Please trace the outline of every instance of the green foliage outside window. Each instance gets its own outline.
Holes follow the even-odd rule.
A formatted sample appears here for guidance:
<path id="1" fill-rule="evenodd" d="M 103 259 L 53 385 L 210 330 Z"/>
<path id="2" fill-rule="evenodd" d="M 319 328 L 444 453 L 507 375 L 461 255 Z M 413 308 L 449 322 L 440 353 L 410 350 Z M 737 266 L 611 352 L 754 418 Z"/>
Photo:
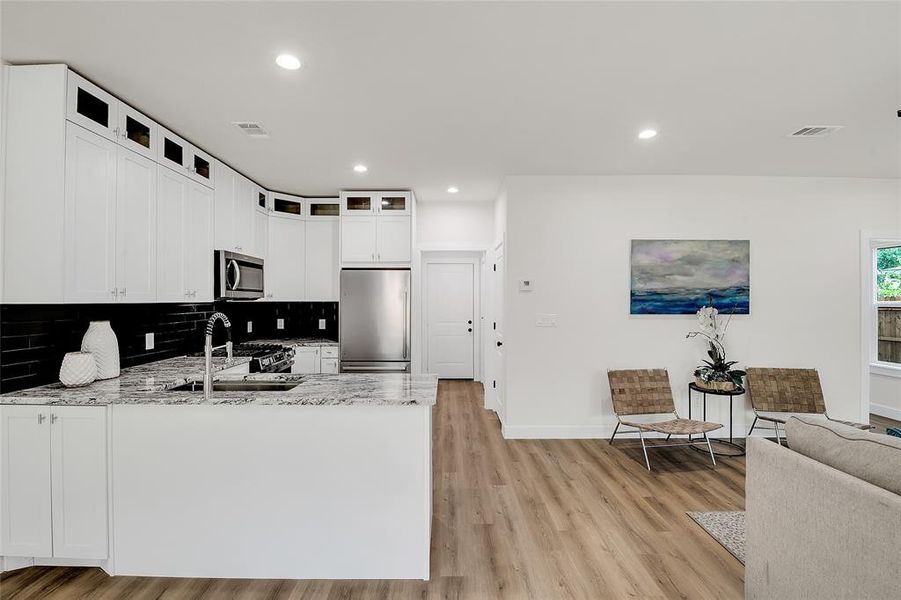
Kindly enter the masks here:
<path id="1" fill-rule="evenodd" d="M 896 247 L 880 248 L 876 251 L 877 266 L 876 281 L 878 301 L 901 301 L 901 246 Z"/>

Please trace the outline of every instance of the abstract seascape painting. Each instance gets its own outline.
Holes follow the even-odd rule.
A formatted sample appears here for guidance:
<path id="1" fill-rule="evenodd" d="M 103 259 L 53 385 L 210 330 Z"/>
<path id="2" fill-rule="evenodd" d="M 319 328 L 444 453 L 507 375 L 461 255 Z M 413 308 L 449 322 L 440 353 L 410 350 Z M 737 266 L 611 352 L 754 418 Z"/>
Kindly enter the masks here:
<path id="1" fill-rule="evenodd" d="M 746 240 L 632 240 L 631 257 L 631 314 L 693 314 L 710 301 L 722 313 L 749 314 L 750 302 L 750 242 Z"/>

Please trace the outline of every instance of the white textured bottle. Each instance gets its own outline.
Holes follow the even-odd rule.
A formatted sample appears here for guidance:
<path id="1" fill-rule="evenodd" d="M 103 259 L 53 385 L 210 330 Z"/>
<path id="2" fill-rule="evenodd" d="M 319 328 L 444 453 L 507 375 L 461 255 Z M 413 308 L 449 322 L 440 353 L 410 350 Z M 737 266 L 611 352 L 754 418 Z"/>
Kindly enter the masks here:
<path id="1" fill-rule="evenodd" d="M 97 379 L 100 380 L 118 377 L 120 373 L 120 360 L 118 342 L 117 338 L 110 325 L 109 321 L 91 321 L 88 329 L 83 338 L 81 348 L 81 352 L 88 352 L 93 353 L 97 368 Z"/>

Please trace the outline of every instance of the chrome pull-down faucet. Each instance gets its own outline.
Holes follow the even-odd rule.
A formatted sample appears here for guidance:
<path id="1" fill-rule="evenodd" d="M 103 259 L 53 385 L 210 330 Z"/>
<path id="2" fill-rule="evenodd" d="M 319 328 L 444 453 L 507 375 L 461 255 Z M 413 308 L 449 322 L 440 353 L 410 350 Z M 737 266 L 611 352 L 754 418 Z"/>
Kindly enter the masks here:
<path id="1" fill-rule="evenodd" d="M 233 345 L 231 339 L 231 324 L 227 316 L 221 312 L 215 312 L 209 319 L 206 326 L 204 354 L 205 356 L 205 365 L 203 381 L 204 399 L 209 400 L 211 396 L 212 382 L 212 351 L 225 346 L 227 354 L 227 362 L 231 362 L 233 358 Z M 217 320 L 222 321 L 227 335 L 227 342 L 222 346 L 212 347 L 212 339 L 214 327 Z"/>

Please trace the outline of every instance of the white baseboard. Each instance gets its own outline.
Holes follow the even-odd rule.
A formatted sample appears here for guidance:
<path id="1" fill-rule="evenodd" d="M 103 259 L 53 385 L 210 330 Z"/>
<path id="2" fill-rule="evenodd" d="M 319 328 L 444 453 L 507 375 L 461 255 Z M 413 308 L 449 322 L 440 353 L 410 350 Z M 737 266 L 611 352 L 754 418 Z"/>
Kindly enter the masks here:
<path id="1" fill-rule="evenodd" d="M 895 420 L 901 421 L 901 410 L 887 406 L 870 403 L 870 413 Z"/>
<path id="2" fill-rule="evenodd" d="M 0 573 L 25 568 L 33 566 L 35 563 L 34 559 L 30 557 L 15 557 L 5 556 L 0 558 Z"/>

